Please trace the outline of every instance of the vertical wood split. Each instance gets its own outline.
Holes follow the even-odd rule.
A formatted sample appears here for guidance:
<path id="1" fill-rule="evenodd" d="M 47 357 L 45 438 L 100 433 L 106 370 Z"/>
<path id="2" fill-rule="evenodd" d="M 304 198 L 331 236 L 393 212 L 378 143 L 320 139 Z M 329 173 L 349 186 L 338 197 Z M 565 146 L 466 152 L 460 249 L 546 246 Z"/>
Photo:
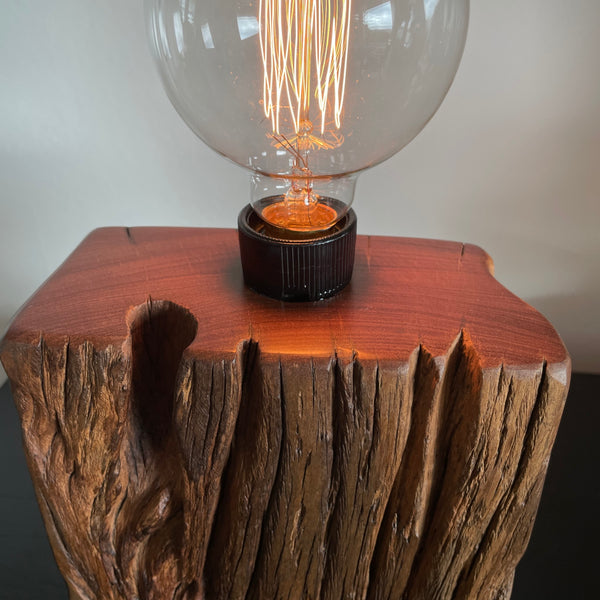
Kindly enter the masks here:
<path id="1" fill-rule="evenodd" d="M 482 369 L 467 332 L 461 333 L 444 356 L 434 357 L 424 347 L 416 348 L 405 364 L 390 364 L 374 360 L 265 356 L 255 341 L 245 341 L 231 356 L 202 358 L 185 351 L 198 332 L 196 321 L 188 311 L 172 303 L 151 300 L 129 314 L 130 336 L 122 348 L 69 344 L 7 345 L 2 353 L 21 419 L 27 459 L 54 553 L 73 598 L 118 600 L 124 598 L 223 599 L 410 599 L 509 598 L 514 569 L 528 542 L 566 392 L 566 383 L 543 364 L 525 373 L 512 368 Z"/>

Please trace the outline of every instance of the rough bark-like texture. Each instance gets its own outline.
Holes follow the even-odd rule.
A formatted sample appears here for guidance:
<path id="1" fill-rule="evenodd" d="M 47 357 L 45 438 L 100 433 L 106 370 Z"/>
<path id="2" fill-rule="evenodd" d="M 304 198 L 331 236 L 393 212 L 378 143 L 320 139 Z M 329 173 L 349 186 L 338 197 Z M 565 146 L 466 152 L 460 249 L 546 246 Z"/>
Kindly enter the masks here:
<path id="1" fill-rule="evenodd" d="M 402 357 L 361 355 L 361 348 L 345 349 L 335 343 L 331 353 L 293 354 L 263 350 L 260 327 L 239 339 L 231 353 L 209 348 L 201 352 L 203 321 L 211 316 L 169 301 L 149 299 L 121 316 L 126 329 L 121 344 L 53 331 L 48 334 L 27 325 L 27 314 L 16 321 L 2 345 L 2 356 L 21 418 L 27 459 L 52 546 L 72 599 L 378 599 L 509 599 L 515 567 L 527 546 L 568 385 L 569 363 L 567 354 L 516 364 L 491 360 L 471 337 L 468 319 L 463 319 L 443 353 L 432 353 L 425 338 Z M 283 320 L 281 325 L 294 333 L 294 323 Z"/>

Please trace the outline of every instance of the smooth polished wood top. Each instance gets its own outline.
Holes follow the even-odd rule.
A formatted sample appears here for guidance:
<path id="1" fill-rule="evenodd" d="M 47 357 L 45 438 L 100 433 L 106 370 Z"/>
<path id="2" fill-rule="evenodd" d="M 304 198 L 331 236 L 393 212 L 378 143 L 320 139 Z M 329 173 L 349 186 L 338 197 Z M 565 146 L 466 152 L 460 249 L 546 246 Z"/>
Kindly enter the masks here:
<path id="1" fill-rule="evenodd" d="M 492 276 L 492 261 L 482 249 L 468 244 L 420 239 L 358 236 L 354 276 L 350 285 L 338 296 L 318 303 L 286 303 L 263 297 L 243 286 L 236 230 L 188 228 L 104 228 L 93 231 L 23 307 L 3 340 L 3 344 L 35 344 L 42 335 L 47 344 L 91 342 L 97 348 L 123 345 L 128 335 L 127 315 L 132 308 L 151 300 L 168 300 L 189 309 L 198 321 L 198 333 L 187 351 L 196 355 L 231 356 L 243 340 L 257 340 L 263 355 L 289 355 L 317 357 L 356 355 L 360 360 L 405 361 L 420 344 L 434 356 L 444 355 L 462 330 L 477 352 L 483 369 L 507 365 L 526 369 L 544 362 L 566 366 L 569 360 L 565 347 L 550 323 L 538 312 L 503 287 Z"/>

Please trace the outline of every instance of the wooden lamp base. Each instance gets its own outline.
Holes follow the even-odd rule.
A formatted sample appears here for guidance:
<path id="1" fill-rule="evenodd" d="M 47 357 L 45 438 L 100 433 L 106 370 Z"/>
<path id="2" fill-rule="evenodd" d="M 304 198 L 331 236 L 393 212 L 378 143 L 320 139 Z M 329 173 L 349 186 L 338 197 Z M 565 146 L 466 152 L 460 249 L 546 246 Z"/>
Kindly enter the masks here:
<path id="1" fill-rule="evenodd" d="M 347 599 L 509 599 L 515 567 L 527 545 L 568 386 L 571 361 L 559 337 L 545 318 L 494 281 L 488 256 L 475 246 L 423 240 L 358 237 L 355 273 L 350 285 L 335 298 L 317 303 L 288 304 L 257 295 L 243 286 L 234 230 L 142 228 L 130 230 L 112 228 L 94 231 L 32 298 L 15 319 L 0 348 L 21 419 L 27 460 L 56 559 L 74 599 Z"/>

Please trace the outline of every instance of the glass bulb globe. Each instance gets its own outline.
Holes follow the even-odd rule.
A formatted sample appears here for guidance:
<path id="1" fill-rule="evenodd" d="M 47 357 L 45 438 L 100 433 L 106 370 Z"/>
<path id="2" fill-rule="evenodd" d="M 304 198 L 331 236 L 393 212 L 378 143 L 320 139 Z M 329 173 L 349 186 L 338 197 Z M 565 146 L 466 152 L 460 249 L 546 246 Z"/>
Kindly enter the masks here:
<path id="1" fill-rule="evenodd" d="M 302 232 L 321 231 L 331 227 L 344 215 L 352 202 L 358 173 L 389 158 L 412 140 L 432 117 L 450 87 L 463 52 L 468 21 L 469 0 L 146 0 L 146 11 L 151 41 L 165 88 L 173 105 L 192 130 L 211 148 L 251 171 L 251 204 L 261 218 L 274 227 Z"/>

